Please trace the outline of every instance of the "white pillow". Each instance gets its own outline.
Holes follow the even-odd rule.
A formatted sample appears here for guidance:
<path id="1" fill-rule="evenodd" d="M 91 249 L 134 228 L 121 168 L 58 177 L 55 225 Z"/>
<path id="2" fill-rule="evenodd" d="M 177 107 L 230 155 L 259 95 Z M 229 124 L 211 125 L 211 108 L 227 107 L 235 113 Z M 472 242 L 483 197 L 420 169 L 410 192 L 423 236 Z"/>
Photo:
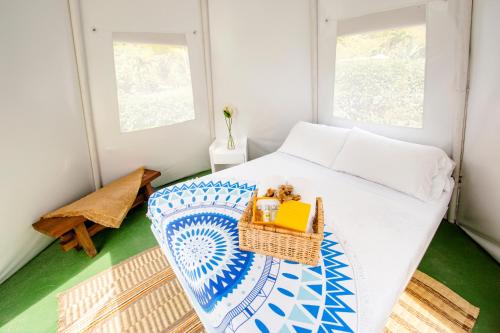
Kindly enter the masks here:
<path id="1" fill-rule="evenodd" d="M 342 150 L 335 161 L 332 168 L 335 170 L 351 174 L 386 186 L 411 195 L 424 201 L 432 201 L 438 199 L 444 190 L 448 190 L 450 183 L 450 177 L 455 164 L 446 154 L 443 150 L 435 147 L 416 144 L 391 139 L 355 128 L 350 133 Z"/>
<path id="2" fill-rule="evenodd" d="M 321 165 L 326 167 L 330 167 L 342 148 L 349 131 L 348 129 L 315 124 L 304 122 L 299 122 L 293 127 L 285 141 L 278 151 L 292 155 Z"/>

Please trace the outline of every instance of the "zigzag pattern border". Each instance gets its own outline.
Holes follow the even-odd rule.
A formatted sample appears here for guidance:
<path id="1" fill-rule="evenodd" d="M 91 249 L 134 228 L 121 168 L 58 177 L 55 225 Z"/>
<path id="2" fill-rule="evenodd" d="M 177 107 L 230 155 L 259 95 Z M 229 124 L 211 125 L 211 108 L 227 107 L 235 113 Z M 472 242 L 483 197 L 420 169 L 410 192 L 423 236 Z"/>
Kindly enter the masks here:
<path id="1" fill-rule="evenodd" d="M 354 293 L 343 286 L 340 282 L 345 281 L 352 280 L 352 278 L 340 272 L 339 269 L 349 266 L 347 264 L 334 258 L 345 254 L 332 248 L 339 243 L 326 238 L 333 233 L 325 231 L 325 237 L 322 243 L 321 252 L 325 268 L 326 286 L 326 293 L 325 308 L 323 312 L 321 320 L 322 322 L 317 332 L 324 333 L 338 331 L 353 333 L 353 331 L 341 317 L 340 313 L 352 313 L 356 312 L 341 299 L 342 296 L 354 295 Z M 327 318 L 329 322 L 324 322 Z"/>
<path id="2" fill-rule="evenodd" d="M 257 186 L 254 184 L 251 185 L 247 183 L 238 183 L 240 182 L 231 183 L 231 181 L 224 181 L 226 182 L 220 180 L 216 181 L 207 181 L 209 182 L 201 181 L 197 182 L 192 180 L 192 183 L 187 182 L 166 187 L 152 194 L 149 198 L 156 199 L 162 196 L 170 193 L 183 191 L 188 190 L 194 190 L 207 187 L 221 187 L 237 189 L 250 191 L 254 191 Z"/>

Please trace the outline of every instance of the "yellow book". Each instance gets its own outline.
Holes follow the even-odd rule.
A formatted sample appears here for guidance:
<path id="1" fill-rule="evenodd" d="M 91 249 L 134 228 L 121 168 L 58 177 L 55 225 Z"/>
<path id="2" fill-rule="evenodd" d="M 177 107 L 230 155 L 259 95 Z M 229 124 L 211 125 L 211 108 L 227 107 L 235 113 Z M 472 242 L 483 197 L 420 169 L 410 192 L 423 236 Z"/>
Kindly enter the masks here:
<path id="1" fill-rule="evenodd" d="M 278 210 L 276 218 L 274 224 L 281 227 L 301 232 L 306 232 L 309 216 L 311 205 L 306 203 L 295 201 L 288 201 L 281 204 Z"/>

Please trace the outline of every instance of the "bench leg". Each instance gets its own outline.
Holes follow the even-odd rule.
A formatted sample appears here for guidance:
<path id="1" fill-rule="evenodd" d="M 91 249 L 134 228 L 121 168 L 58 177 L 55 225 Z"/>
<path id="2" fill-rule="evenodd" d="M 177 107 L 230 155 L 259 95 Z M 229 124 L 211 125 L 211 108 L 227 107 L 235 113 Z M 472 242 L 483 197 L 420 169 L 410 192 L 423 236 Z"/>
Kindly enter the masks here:
<path id="1" fill-rule="evenodd" d="M 144 187 L 145 189 L 145 193 L 147 198 L 149 198 L 150 195 L 154 193 L 154 190 L 151 184 L 152 183 L 147 183 Z"/>
<path id="2" fill-rule="evenodd" d="M 92 240 L 90 236 L 84 223 L 82 223 L 74 227 L 75 234 L 79 245 L 83 246 L 82 247 L 85 251 L 88 256 L 93 257 L 97 254 L 97 252 Z"/>

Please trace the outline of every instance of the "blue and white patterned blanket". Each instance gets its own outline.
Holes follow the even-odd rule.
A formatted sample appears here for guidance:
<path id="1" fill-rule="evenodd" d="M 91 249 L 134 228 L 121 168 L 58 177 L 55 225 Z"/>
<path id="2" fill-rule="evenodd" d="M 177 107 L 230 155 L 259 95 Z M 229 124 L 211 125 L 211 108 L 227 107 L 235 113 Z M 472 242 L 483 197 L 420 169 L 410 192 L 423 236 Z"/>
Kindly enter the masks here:
<path id="1" fill-rule="evenodd" d="M 345 254 L 332 233 L 326 230 L 321 252 L 322 256 L 319 265 L 315 267 L 239 250 L 237 223 L 255 189 L 255 185 L 226 181 L 194 181 L 162 189 L 149 198 L 148 216 L 152 221 L 152 230 L 207 330 L 213 332 L 355 332 L 357 324 L 355 286 L 352 269 Z"/>

